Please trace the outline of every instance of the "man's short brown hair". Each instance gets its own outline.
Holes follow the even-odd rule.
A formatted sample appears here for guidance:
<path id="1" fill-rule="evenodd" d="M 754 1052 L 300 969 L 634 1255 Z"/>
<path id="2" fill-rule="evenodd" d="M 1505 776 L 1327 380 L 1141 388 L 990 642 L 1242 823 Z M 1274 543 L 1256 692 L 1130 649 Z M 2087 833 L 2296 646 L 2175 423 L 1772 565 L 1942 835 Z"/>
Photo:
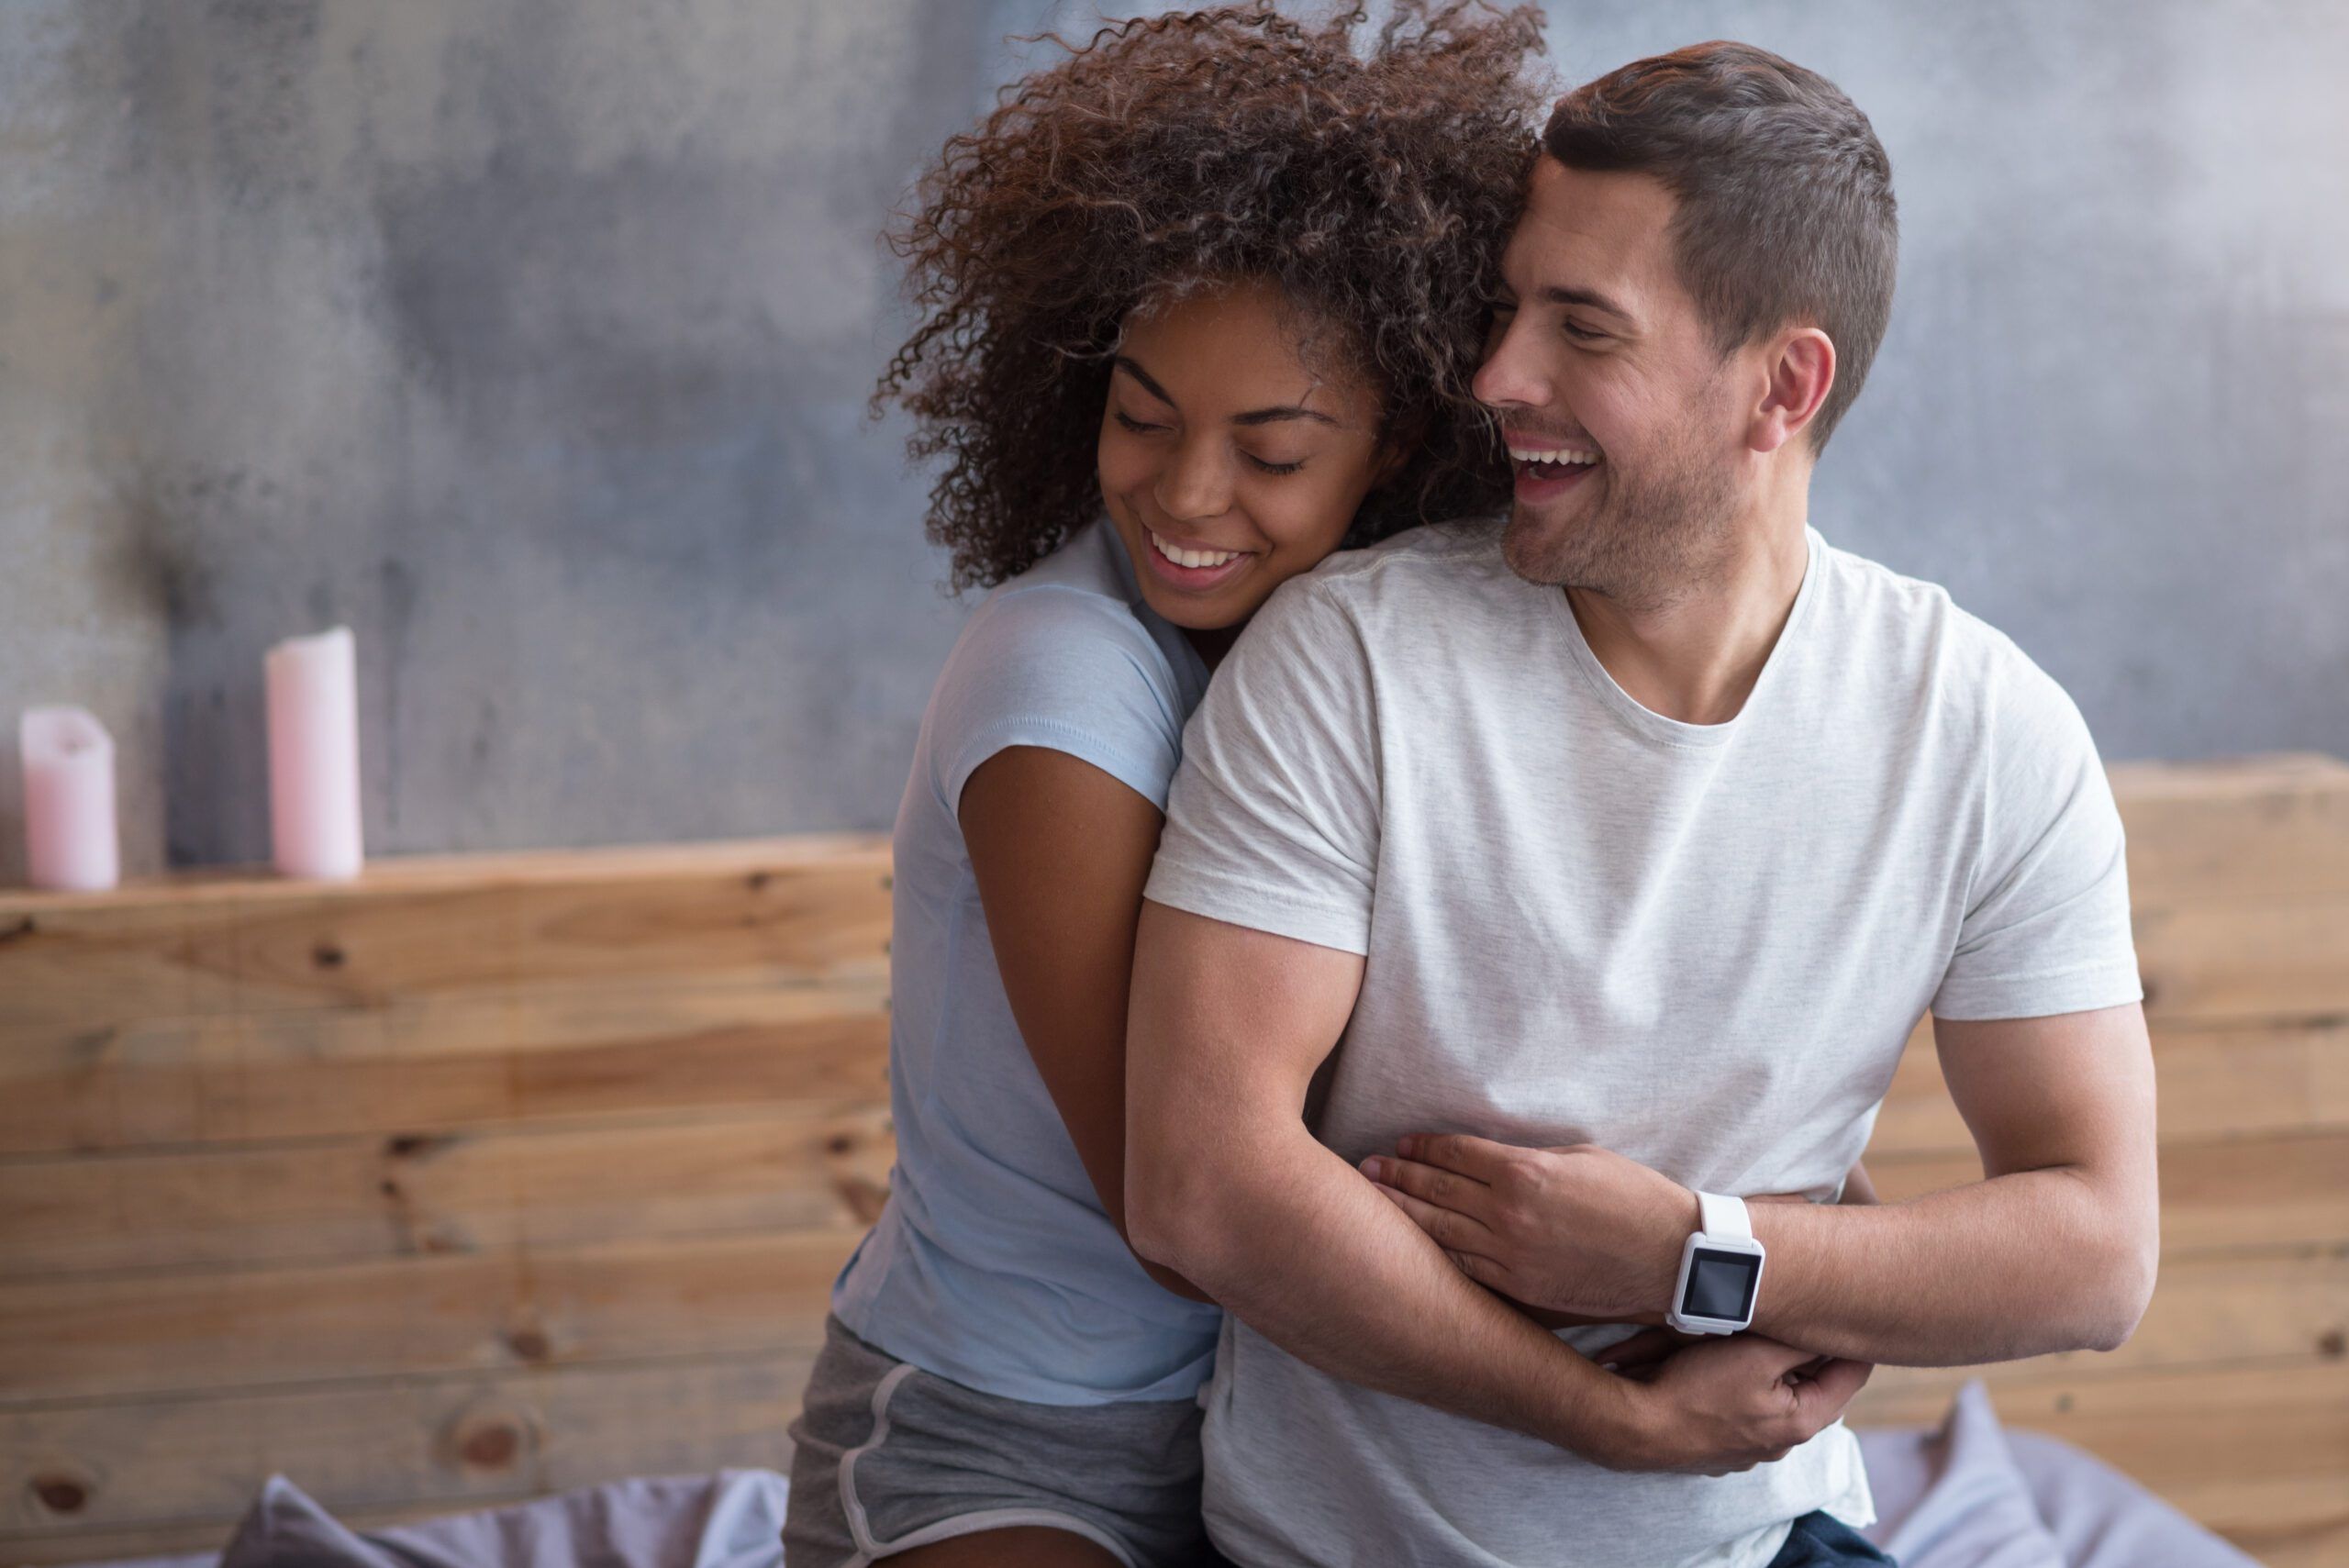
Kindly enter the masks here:
<path id="1" fill-rule="evenodd" d="M 1761 49 L 1716 40 L 1632 62 L 1571 92 L 1556 104 L 1542 138 L 1547 153 L 1575 170 L 1644 173 L 1658 178 L 1678 199 L 1671 234 L 1678 272 L 1723 354 L 1791 324 L 1816 325 L 1831 339 L 1838 354 L 1834 385 L 1809 428 L 1818 451 L 1857 395 L 1888 321 L 1897 262 L 1897 217 L 1887 156 L 1865 114 L 1831 81 Z"/>

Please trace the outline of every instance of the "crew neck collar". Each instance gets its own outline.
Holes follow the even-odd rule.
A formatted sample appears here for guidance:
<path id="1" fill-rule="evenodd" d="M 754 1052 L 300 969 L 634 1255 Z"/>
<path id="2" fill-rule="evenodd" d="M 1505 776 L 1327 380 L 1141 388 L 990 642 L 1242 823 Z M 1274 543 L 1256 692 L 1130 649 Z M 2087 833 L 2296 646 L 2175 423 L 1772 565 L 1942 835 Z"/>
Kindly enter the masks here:
<path id="1" fill-rule="evenodd" d="M 1628 728 L 1642 738 L 1659 744 L 1684 749 L 1709 749 L 1728 743 L 1771 689 L 1777 670 L 1790 659 L 1789 648 L 1803 630 L 1817 592 L 1826 542 L 1815 527 L 1806 522 L 1807 566 L 1792 606 L 1760 673 L 1735 717 L 1714 724 L 1691 724 L 1653 711 L 1622 689 L 1592 650 L 1563 587 L 1547 590 L 1564 626 L 1567 642 L 1575 662 L 1598 699 Z"/>

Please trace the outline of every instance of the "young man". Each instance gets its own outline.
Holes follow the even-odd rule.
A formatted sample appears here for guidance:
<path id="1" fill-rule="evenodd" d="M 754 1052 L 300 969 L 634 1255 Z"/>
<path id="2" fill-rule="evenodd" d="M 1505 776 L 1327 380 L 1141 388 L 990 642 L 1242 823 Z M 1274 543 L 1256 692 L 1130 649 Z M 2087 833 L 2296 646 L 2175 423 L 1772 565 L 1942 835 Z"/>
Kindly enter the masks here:
<path id="1" fill-rule="evenodd" d="M 2147 1303 L 2156 1251 L 2153 1077 L 2129 929 L 2121 828 L 2089 734 L 2066 695 L 2008 639 L 1922 584 L 1830 546 L 1807 519 L 1812 464 L 1859 386 L 1888 317 L 1897 245 L 1887 159 L 1861 112 L 1824 79 L 1749 46 L 1710 43 L 1628 66 L 1562 99 L 1543 138 L 1480 384 L 1518 462 L 1508 527 L 1440 527 L 1337 559 L 1275 593 L 1191 720 L 1141 930 L 1130 1026 L 1128 1203 L 1134 1242 L 1229 1308 L 1206 1420 L 1208 1520 L 1221 1550 L 1253 1567 L 1371 1562 L 1652 1568 L 1884 1561 L 1852 1529 L 1875 1517 L 1843 1407 L 1875 1362 L 1956 1364 L 2122 1342 Z M 1980 1146 L 1987 1180 L 1896 1206 L 1834 1206 L 1913 1023 L 1929 1007 L 1950 1089 Z M 1590 1360 L 1666 1316 L 1713 1336 L 1631 1377 Z M 1508 1298 L 1578 1316 L 1561 1336 Z M 1740 1197 L 1781 1191 L 1815 1202 L 1744 1206 Z"/>

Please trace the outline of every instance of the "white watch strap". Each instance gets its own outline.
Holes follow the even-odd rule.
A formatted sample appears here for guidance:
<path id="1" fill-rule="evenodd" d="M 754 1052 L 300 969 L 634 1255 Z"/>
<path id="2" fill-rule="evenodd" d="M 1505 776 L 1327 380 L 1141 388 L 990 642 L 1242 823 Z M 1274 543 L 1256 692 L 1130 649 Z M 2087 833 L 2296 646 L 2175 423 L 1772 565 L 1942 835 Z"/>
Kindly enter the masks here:
<path id="1" fill-rule="evenodd" d="M 1707 1234 L 1750 1240 L 1753 1235 L 1746 1203 L 1738 1196 L 1698 1192 L 1700 1209 L 1700 1229 Z"/>

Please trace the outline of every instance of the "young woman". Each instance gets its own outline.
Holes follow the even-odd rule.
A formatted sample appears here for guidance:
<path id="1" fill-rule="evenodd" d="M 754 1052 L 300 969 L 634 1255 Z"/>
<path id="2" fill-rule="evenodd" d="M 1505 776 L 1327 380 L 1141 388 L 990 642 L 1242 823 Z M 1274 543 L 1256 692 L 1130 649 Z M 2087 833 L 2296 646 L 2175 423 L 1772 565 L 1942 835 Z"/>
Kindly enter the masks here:
<path id="1" fill-rule="evenodd" d="M 827 1338 L 796 1421 L 785 1548 L 792 1568 L 903 1564 L 1162 1565 L 1213 1560 L 1199 1522 L 1198 1390 L 1211 1368 L 1219 1314 L 1182 1280 L 1135 1260 L 1123 1224 L 1124 1027 L 1134 932 L 1186 719 L 1223 652 L 1275 587 L 1330 554 L 1419 522 L 1498 511 L 1508 472 L 1469 395 L 1501 250 L 1533 150 L 1539 11 L 1397 0 L 1391 22 L 1357 52 L 1344 17 L 1315 28 L 1252 7 L 1130 21 L 1018 84 L 977 131 L 951 141 L 898 244 L 925 317 L 875 394 L 915 416 L 915 454 L 945 459 L 929 524 L 962 586 L 987 587 L 933 690 L 895 832 L 891 1086 L 898 1153 L 887 1207 L 836 1281 Z"/>
<path id="2" fill-rule="evenodd" d="M 1344 18 L 1314 27 L 1249 7 L 1129 21 L 1019 83 L 975 132 L 952 139 L 897 243 L 924 317 L 875 394 L 915 416 L 915 454 L 944 459 L 929 529 L 952 553 L 955 586 L 988 586 L 935 685 L 895 830 L 891 1079 L 898 1155 L 888 1205 L 836 1283 L 827 1340 L 796 1423 L 785 1551 L 794 1568 L 866 1563 L 1176 1564 L 1201 1560 L 1197 1390 L 1211 1368 L 1219 1314 L 1175 1277 L 1147 1273 L 1123 1240 L 1123 1032 L 1134 930 L 1185 721 L 1224 650 L 1275 587 L 1343 545 L 1502 505 L 1508 475 L 1468 394 L 1500 250 L 1532 151 L 1540 14 L 1409 0 L 1357 51 Z"/>

